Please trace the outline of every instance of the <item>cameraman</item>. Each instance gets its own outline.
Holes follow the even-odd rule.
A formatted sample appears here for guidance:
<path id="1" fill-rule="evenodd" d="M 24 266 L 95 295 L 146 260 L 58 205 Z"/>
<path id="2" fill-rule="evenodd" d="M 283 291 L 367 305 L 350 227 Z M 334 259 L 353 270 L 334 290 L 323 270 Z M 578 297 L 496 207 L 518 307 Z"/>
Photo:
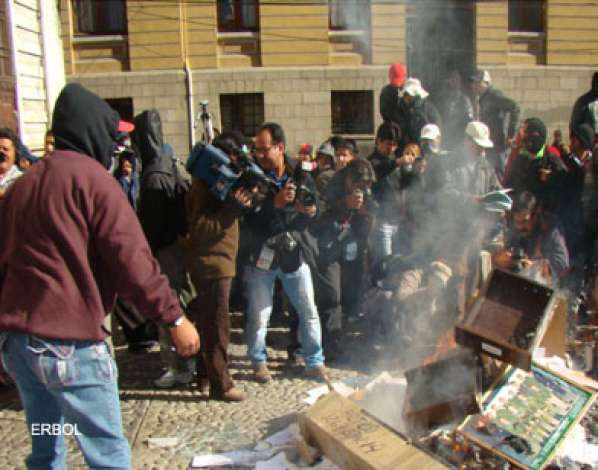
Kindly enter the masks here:
<path id="1" fill-rule="evenodd" d="M 276 123 L 264 123 L 258 131 L 255 142 L 256 162 L 275 183 L 275 187 L 263 202 L 259 211 L 245 218 L 245 227 L 251 240 L 245 275 L 248 302 L 247 327 L 248 355 L 253 364 L 256 382 L 267 383 L 271 378 L 266 362 L 266 348 L 265 339 L 273 302 L 273 289 L 275 280 L 279 279 L 291 303 L 296 310 L 299 318 L 299 335 L 308 376 L 326 379 L 321 342 L 321 325 L 314 299 L 314 292 L 310 270 L 305 258 L 310 253 L 306 248 L 307 227 L 317 212 L 316 201 L 309 205 L 303 205 L 297 191 L 315 194 L 315 185 L 309 175 L 303 172 L 302 184 L 295 184 L 299 173 L 292 165 L 292 161 L 285 155 L 285 138 L 283 129 Z"/>
<path id="2" fill-rule="evenodd" d="M 311 231 L 317 237 L 319 250 L 316 289 L 317 304 L 325 325 L 324 343 L 332 354 L 337 348 L 337 342 L 333 332 L 340 330 L 342 326 L 342 310 L 351 318 L 357 318 L 362 306 L 362 295 L 364 288 L 365 252 L 373 220 L 374 202 L 371 196 L 371 187 L 376 179 L 373 167 L 368 160 L 358 159 L 353 161 L 335 175 L 328 188 L 329 209 L 312 225 Z"/>
<path id="3" fill-rule="evenodd" d="M 515 198 L 509 220 L 509 228 L 506 238 L 504 249 L 494 254 L 494 263 L 499 267 L 520 273 L 525 276 L 550 285 L 557 286 L 569 272 L 569 253 L 560 226 L 554 222 L 554 217 L 542 210 L 538 201 L 532 193 L 524 191 Z"/>
<path id="4" fill-rule="evenodd" d="M 228 351 L 230 325 L 229 312 L 229 303 L 232 281 L 236 274 L 236 260 L 239 242 L 239 219 L 242 207 L 250 207 L 252 203 L 251 189 L 239 188 L 232 194 L 232 201 L 220 201 L 210 191 L 207 183 L 194 176 L 186 201 L 187 216 L 189 227 L 186 262 L 197 295 L 189 305 L 191 317 L 201 329 L 201 338 L 204 342 L 200 353 L 210 386 L 210 398 L 232 402 L 244 401 L 246 394 L 235 386 L 228 370 Z M 239 133 L 223 133 L 214 140 L 213 145 L 221 150 L 233 160 L 243 144 L 244 137 Z"/>

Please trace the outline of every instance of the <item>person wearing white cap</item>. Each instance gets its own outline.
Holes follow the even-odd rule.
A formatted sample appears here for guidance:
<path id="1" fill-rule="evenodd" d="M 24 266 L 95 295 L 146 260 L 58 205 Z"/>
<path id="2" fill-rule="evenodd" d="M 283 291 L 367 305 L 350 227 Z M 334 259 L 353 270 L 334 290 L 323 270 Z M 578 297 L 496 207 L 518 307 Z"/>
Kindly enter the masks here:
<path id="1" fill-rule="evenodd" d="M 403 133 L 402 145 L 414 142 L 419 144 L 422 128 L 427 124 L 432 124 L 441 125 L 441 120 L 439 112 L 433 104 L 426 98 L 430 95 L 423 87 L 419 79 L 411 77 L 406 80 L 401 95 L 401 108 L 403 119 L 399 124 Z"/>
<path id="2" fill-rule="evenodd" d="M 494 145 L 488 153 L 488 158 L 490 162 L 496 169 L 501 177 L 506 160 L 506 152 L 518 130 L 520 109 L 514 100 L 506 96 L 492 85 L 490 74 L 487 70 L 481 70 L 471 77 L 472 91 L 475 98 L 476 118 L 487 125 Z"/>
<path id="3" fill-rule="evenodd" d="M 480 197 L 491 191 L 501 188 L 496 172 L 486 159 L 486 149 L 492 149 L 494 145 L 490 137 L 489 129 L 483 122 L 473 121 L 466 126 L 463 148 L 463 158 L 458 166 L 452 170 L 449 176 L 451 192 L 466 202 L 479 202 Z"/>
<path id="4" fill-rule="evenodd" d="M 424 154 L 424 156 L 428 156 L 430 154 L 439 155 L 441 150 L 441 144 L 442 138 L 440 128 L 435 124 L 426 124 L 421 131 L 420 139 L 421 143 L 420 145 Z"/>

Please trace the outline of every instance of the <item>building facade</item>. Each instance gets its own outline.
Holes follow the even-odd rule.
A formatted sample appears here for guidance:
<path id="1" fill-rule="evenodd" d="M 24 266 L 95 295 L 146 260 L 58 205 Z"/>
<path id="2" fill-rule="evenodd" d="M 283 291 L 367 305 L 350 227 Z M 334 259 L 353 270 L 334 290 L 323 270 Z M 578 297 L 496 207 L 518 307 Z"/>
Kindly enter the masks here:
<path id="1" fill-rule="evenodd" d="M 592 67 L 598 66 L 598 0 L 327 0 L 226 0 L 220 1 L 144 0 L 60 0 L 65 69 L 69 80 L 79 81 L 105 98 L 127 119 L 147 108 L 157 108 L 163 118 L 165 135 L 181 157 L 202 133 L 195 125 L 199 101 L 208 100 L 218 129 L 236 128 L 251 136 L 263 120 L 275 120 L 284 126 L 291 151 L 306 141 L 317 145 L 332 133 L 345 134 L 364 141 L 371 139 L 379 122 L 378 93 L 387 82 L 388 65 L 397 61 L 408 65 L 409 75 L 418 76 L 429 91 L 439 92 L 448 70 L 456 68 L 465 76 L 477 67 L 490 69 L 495 85 L 520 103 L 525 115 L 539 115 L 552 127 L 565 129 L 574 98 L 589 88 Z"/>
<path id="2" fill-rule="evenodd" d="M 65 73 L 58 6 L 56 2 L 45 0 L 1 0 L 0 5 L 0 125 L 18 131 L 22 141 L 34 152 L 41 154 L 43 150 L 45 133 L 50 125 L 54 102 L 65 82 Z"/>

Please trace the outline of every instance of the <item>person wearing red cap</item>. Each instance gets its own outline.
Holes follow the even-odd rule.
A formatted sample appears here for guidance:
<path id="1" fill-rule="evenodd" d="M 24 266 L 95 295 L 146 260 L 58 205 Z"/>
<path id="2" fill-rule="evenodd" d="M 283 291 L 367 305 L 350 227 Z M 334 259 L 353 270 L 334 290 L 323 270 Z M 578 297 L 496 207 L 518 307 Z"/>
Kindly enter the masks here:
<path id="1" fill-rule="evenodd" d="M 395 63 L 390 66 L 388 72 L 389 84 L 384 87 L 380 94 L 380 112 L 384 121 L 392 121 L 400 125 L 398 114 L 399 114 L 399 105 L 400 101 L 399 96 L 405 82 L 407 75 L 407 69 L 403 64 Z"/>

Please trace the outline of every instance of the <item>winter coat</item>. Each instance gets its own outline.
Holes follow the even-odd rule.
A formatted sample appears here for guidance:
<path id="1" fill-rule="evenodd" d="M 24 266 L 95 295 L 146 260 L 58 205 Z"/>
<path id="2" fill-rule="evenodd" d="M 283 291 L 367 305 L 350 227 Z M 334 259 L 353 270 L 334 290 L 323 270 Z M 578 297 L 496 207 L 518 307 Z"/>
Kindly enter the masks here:
<path id="1" fill-rule="evenodd" d="M 490 133 L 490 138 L 494 145 L 491 153 L 496 154 L 503 153 L 507 147 L 507 139 L 514 137 L 517 131 L 519 122 L 520 109 L 516 102 L 510 98 L 506 96 L 500 91 L 493 87 L 489 87 L 488 89 L 481 93 L 478 99 L 479 107 L 479 120 L 488 126 Z"/>
<path id="2" fill-rule="evenodd" d="M 160 115 L 156 110 L 149 110 L 141 113 L 134 118 L 135 130 L 132 135 L 132 139 L 136 147 L 142 162 L 142 169 L 140 181 L 140 190 L 138 206 L 138 216 L 151 248 L 154 253 L 169 246 L 177 240 L 179 233 L 178 211 L 176 209 L 176 192 L 177 171 L 176 164 L 171 156 L 166 153 L 163 137 Z"/>

